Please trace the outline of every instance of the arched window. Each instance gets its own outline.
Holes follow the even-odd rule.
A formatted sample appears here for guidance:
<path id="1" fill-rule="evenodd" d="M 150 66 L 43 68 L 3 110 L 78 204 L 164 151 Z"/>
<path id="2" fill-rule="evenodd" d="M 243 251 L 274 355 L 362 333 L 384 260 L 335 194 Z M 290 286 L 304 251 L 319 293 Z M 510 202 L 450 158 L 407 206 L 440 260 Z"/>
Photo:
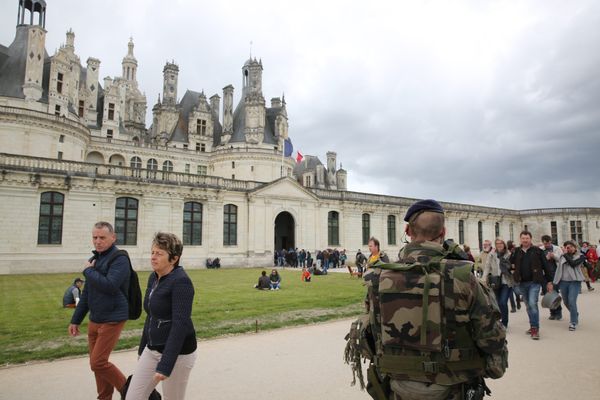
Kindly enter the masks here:
<path id="1" fill-rule="evenodd" d="M 158 164 L 156 160 L 152 158 L 147 161 L 147 177 L 150 178 L 155 179 L 156 177 L 156 172 L 158 168 Z"/>
<path id="2" fill-rule="evenodd" d="M 183 245 L 202 245 L 202 217 L 203 207 L 201 203 L 193 202 L 184 202 L 183 225 Z"/>
<path id="3" fill-rule="evenodd" d="M 172 172 L 173 170 L 173 163 L 170 161 L 168 160 L 163 163 L 162 170 L 165 172 Z"/>
<path id="4" fill-rule="evenodd" d="M 136 177 L 140 177 L 141 174 L 142 162 L 140 158 L 136 156 L 133 156 L 130 161 L 130 165 L 132 169 L 132 176 Z"/>
<path id="5" fill-rule="evenodd" d="M 460 220 L 459 219 L 458 224 L 459 243 L 460 244 L 464 244 L 465 240 L 465 233 L 464 224 L 464 220 Z"/>
<path id="6" fill-rule="evenodd" d="M 232 204 L 228 204 L 224 206 L 223 231 L 223 244 L 227 246 L 232 246 L 237 245 L 237 206 Z"/>
<path id="7" fill-rule="evenodd" d="M 38 233 L 38 244 L 61 244 L 62 238 L 63 209 L 64 203 L 64 195 L 58 192 L 45 192 L 41 194 L 40 201 L 40 207 Z"/>
<path id="8" fill-rule="evenodd" d="M 388 245 L 395 245 L 396 243 L 396 217 L 393 215 L 388 215 L 387 220 Z"/>
<path id="9" fill-rule="evenodd" d="M 328 244 L 334 246 L 339 246 L 339 213 L 335 211 L 329 211 L 328 214 Z"/>
<path id="10" fill-rule="evenodd" d="M 478 221 L 478 240 L 479 250 L 482 251 L 483 247 L 483 223 L 482 221 Z"/>
<path id="11" fill-rule="evenodd" d="M 497 238 L 501 236 L 500 233 L 500 224 L 501 223 L 497 222 L 495 224 L 495 237 Z"/>
<path id="12" fill-rule="evenodd" d="M 127 197 L 121 197 L 116 199 L 115 216 L 115 231 L 118 245 L 137 245 L 137 231 L 138 209 L 138 199 Z"/>
<path id="13" fill-rule="evenodd" d="M 365 213 L 366 214 L 362 214 L 362 244 L 364 245 L 368 245 L 368 243 L 370 236 L 370 215 Z"/>
<path id="14" fill-rule="evenodd" d="M 130 163 L 131 168 L 137 169 L 141 169 L 142 167 L 142 162 L 140 158 L 136 156 L 135 156 L 131 158 Z"/>

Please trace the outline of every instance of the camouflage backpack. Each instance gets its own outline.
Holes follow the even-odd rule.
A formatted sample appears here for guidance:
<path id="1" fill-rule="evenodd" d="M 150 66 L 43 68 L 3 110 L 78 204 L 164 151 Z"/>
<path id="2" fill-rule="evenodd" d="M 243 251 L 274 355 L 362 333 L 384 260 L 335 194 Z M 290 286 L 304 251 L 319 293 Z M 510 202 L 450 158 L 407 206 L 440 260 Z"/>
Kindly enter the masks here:
<path id="1" fill-rule="evenodd" d="M 459 294 L 454 293 L 454 279 L 465 282 L 471 279 L 471 264 L 446 258 L 447 253 L 426 258 L 425 264 L 419 261 L 409 264 L 387 264 L 377 263 L 365 277 L 365 284 L 368 288 L 367 300 L 369 305 L 368 313 L 353 324 L 349 334 L 345 355 L 346 362 L 352 365 L 353 372 L 360 382 L 361 388 L 365 388 L 361 366 L 361 358 L 372 360 L 368 373 L 370 383 L 379 378 L 378 373 L 396 379 L 435 383 L 445 385 L 453 385 L 484 376 L 498 378 L 502 376 L 507 365 L 506 347 L 495 356 L 482 357 L 471 337 L 469 325 L 465 321 L 466 316 L 455 313 Z M 499 314 L 497 305 L 490 304 L 490 310 Z M 493 296 L 488 297 L 495 303 Z"/>

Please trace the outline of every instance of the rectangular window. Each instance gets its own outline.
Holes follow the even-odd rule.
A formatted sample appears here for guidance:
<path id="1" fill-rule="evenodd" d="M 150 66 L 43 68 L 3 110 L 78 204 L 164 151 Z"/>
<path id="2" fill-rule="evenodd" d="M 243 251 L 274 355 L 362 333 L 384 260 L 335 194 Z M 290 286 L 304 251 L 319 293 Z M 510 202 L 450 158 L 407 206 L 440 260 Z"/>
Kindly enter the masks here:
<path id="1" fill-rule="evenodd" d="M 198 165 L 197 168 L 197 174 L 200 175 L 207 175 L 207 167 L 204 165 Z"/>
<path id="2" fill-rule="evenodd" d="M 232 169 L 235 169 L 235 161 L 232 161 Z"/>
<path id="3" fill-rule="evenodd" d="M 305 186 L 307 187 L 311 187 L 311 176 L 309 175 L 307 175 L 305 180 Z"/>
<path id="4" fill-rule="evenodd" d="M 188 149 L 188 144 L 183 144 L 183 148 L 186 149 Z"/>
<path id="5" fill-rule="evenodd" d="M 115 108 L 115 104 L 113 103 L 109 103 L 108 110 L 108 120 L 114 120 Z"/>
<path id="6" fill-rule="evenodd" d="M 235 180 L 235 174 L 232 174 L 232 178 L 230 179 Z"/>
<path id="7" fill-rule="evenodd" d="M 251 166 L 251 172 L 254 172 L 254 166 Z"/>
<path id="8" fill-rule="evenodd" d="M 57 91 L 58 93 L 62 93 L 63 85 L 63 77 L 64 79 L 63 73 L 58 72 L 60 73 L 57 74 Z"/>
<path id="9" fill-rule="evenodd" d="M 41 194 L 40 203 L 39 223 L 38 228 L 38 244 L 61 244 L 62 238 L 63 209 L 64 205 L 64 195 L 57 192 L 45 192 Z"/>
<path id="10" fill-rule="evenodd" d="M 189 175 L 190 171 L 190 164 L 185 164 L 185 173 L 188 173 Z"/>
<path id="11" fill-rule="evenodd" d="M 363 214 L 362 217 L 362 244 L 364 245 L 368 245 L 369 240 L 370 236 L 370 215 L 368 214 Z"/>
<path id="12" fill-rule="evenodd" d="M 116 199 L 115 216 L 115 231 L 117 239 L 117 245 L 136 245 L 137 241 L 137 231 L 138 209 L 138 200 L 130 197 L 121 197 Z"/>
<path id="13" fill-rule="evenodd" d="M 396 219 L 394 215 L 389 215 L 387 220 L 388 236 L 388 244 L 391 245 L 396 245 Z"/>
<path id="14" fill-rule="evenodd" d="M 511 241 L 514 241 L 514 225 L 512 222 L 510 225 L 509 236 Z"/>
<path id="15" fill-rule="evenodd" d="M 184 204 L 183 225 L 183 245 L 202 245 L 202 204 L 195 202 L 187 202 Z"/>
<path id="16" fill-rule="evenodd" d="M 196 151 L 200 151 L 200 143 L 198 142 L 196 142 Z"/>
<path id="17" fill-rule="evenodd" d="M 552 241 L 553 244 L 558 245 L 558 241 L 557 222 L 555 221 L 551 221 L 550 224 L 550 228 L 551 233 Z"/>
<path id="18" fill-rule="evenodd" d="M 197 122 L 197 134 L 203 136 L 206 134 L 206 120 L 200 119 L 198 119 Z"/>
<path id="19" fill-rule="evenodd" d="M 203 142 L 203 144 L 201 144 L 200 151 L 202 152 L 206 152 L 206 146 Z"/>
<path id="20" fill-rule="evenodd" d="M 339 213 L 335 211 L 330 211 L 328 214 L 328 244 L 332 246 L 339 246 Z"/>
<path id="21" fill-rule="evenodd" d="M 60 105 L 56 105 L 55 108 L 55 114 L 56 116 L 60 116 L 61 114 L 61 107 Z"/>
<path id="22" fill-rule="evenodd" d="M 581 220 L 573 220 L 575 221 L 570 221 L 570 228 L 571 240 L 575 241 L 577 244 L 581 245 L 583 241 L 582 222 Z"/>
<path id="23" fill-rule="evenodd" d="M 483 249 L 483 223 L 482 221 L 478 221 L 478 239 L 479 251 L 482 251 Z"/>
<path id="24" fill-rule="evenodd" d="M 232 246 L 237 245 L 237 206 L 232 204 L 228 204 L 224 206 L 224 212 L 223 239 L 223 244 L 227 246 Z"/>
<path id="25" fill-rule="evenodd" d="M 464 244 L 465 240 L 465 239 L 464 220 L 459 220 L 458 225 L 459 240 L 459 244 Z"/>
<path id="26" fill-rule="evenodd" d="M 59 138 L 59 143 L 64 143 L 64 141 L 65 135 L 60 135 Z"/>
<path id="27" fill-rule="evenodd" d="M 62 151 L 58 151 L 57 158 L 58 160 L 62 160 L 63 158 L 63 153 Z"/>
<path id="28" fill-rule="evenodd" d="M 500 224 L 501 223 L 497 222 L 495 224 L 495 237 L 497 238 L 501 236 L 500 233 Z"/>
<path id="29" fill-rule="evenodd" d="M 113 131 L 112 129 L 108 129 L 107 132 L 107 137 L 108 139 L 112 139 L 113 137 Z"/>
<path id="30" fill-rule="evenodd" d="M 82 118 L 84 115 L 84 101 L 82 100 L 79 101 L 78 112 L 78 116 Z"/>

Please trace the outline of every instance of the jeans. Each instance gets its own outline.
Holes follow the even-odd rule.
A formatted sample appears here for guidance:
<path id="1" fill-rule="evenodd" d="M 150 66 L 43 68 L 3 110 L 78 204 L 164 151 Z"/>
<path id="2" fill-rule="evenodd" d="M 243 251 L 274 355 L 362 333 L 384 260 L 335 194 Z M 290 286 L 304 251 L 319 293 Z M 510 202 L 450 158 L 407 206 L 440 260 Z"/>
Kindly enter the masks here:
<path id="1" fill-rule="evenodd" d="M 95 375 L 97 389 L 98 395 L 98 399 L 103 400 L 112 399 L 114 388 L 120 391 L 125 384 L 126 379 L 123 373 L 113 364 L 109 360 L 109 356 L 117 343 L 121 332 L 124 326 L 126 321 L 110 323 L 95 323 L 90 321 L 88 325 L 88 343 L 90 359 L 90 366 Z"/>
<path id="2" fill-rule="evenodd" d="M 581 281 L 560 281 L 559 284 L 560 291 L 562 295 L 563 300 L 570 314 L 570 323 L 574 325 L 578 325 L 578 318 L 577 299 L 581 286 Z"/>
<path id="3" fill-rule="evenodd" d="M 505 284 L 502 284 L 499 289 L 495 291 L 496 296 L 499 308 L 501 313 L 502 323 L 507 328 L 509 318 L 508 305 L 508 300 L 512 293 L 512 288 Z"/>
<path id="4" fill-rule="evenodd" d="M 539 328 L 539 314 L 538 301 L 540 294 L 541 289 L 541 285 L 537 283 L 529 281 L 531 282 L 521 282 L 518 286 L 519 293 L 522 295 L 526 304 L 526 308 L 529 319 L 530 325 L 533 328 Z"/>
<path id="5" fill-rule="evenodd" d="M 273 289 L 279 289 L 280 287 L 280 282 L 275 282 L 271 281 L 270 284 L 270 288 Z"/>

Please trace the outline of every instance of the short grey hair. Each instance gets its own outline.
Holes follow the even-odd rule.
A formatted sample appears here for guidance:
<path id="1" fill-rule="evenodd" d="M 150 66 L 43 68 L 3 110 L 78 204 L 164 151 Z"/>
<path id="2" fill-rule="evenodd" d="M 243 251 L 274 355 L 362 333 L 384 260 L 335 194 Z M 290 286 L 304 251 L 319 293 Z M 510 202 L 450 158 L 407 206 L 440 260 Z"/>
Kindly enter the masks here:
<path id="1" fill-rule="evenodd" d="M 95 229 L 101 229 L 105 228 L 112 234 L 114 233 L 114 229 L 112 225 L 108 222 L 104 221 L 100 221 L 94 224 L 94 226 Z"/>

